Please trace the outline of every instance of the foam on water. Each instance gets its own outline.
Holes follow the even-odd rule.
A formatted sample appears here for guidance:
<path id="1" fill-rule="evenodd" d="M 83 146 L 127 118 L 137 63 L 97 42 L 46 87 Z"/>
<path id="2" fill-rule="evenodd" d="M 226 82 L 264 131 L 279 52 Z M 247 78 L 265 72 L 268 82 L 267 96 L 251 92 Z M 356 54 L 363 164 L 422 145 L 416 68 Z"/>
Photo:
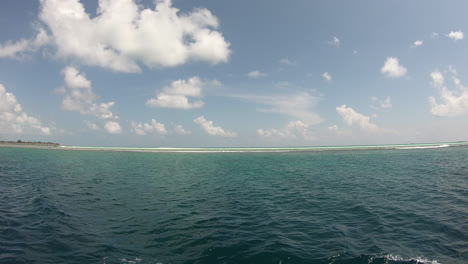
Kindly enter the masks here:
<path id="1" fill-rule="evenodd" d="M 436 260 L 430 260 L 422 257 L 410 258 L 404 258 L 400 256 L 397 255 L 393 255 L 389 254 L 384 257 L 390 261 L 398 262 L 402 262 L 407 263 L 405 262 L 412 263 L 431 264 L 441 264 Z"/>
<path id="2" fill-rule="evenodd" d="M 142 260 L 142 258 L 136 258 L 133 260 L 128 260 L 124 258 L 122 258 L 121 261 L 122 263 L 129 264 L 136 264 L 141 262 Z"/>
<path id="3" fill-rule="evenodd" d="M 373 264 L 379 264 L 383 263 L 388 264 L 442 264 L 436 260 L 432 260 L 422 257 L 411 257 L 407 258 L 396 255 L 388 254 L 386 255 L 378 255 L 380 256 L 372 255 L 362 255 L 358 257 L 350 258 L 344 258 L 339 255 L 331 257 L 327 264 L 358 264 L 362 263 Z"/>
<path id="4" fill-rule="evenodd" d="M 443 148 L 450 147 L 450 145 L 446 144 L 441 144 L 443 145 L 427 146 L 417 146 L 401 147 L 395 149 L 403 150 L 420 149 L 432 149 Z"/>
<path id="5" fill-rule="evenodd" d="M 316 260 L 315 263 L 320 264 L 359 264 L 365 262 L 368 264 L 378 264 L 382 263 L 391 264 L 442 264 L 436 260 L 432 260 L 422 257 L 407 257 L 407 258 L 397 255 L 390 254 L 375 256 L 377 255 L 362 255 L 358 257 L 348 258 L 341 256 L 341 254 L 337 254 L 330 257 L 325 261 Z M 137 257 L 132 259 L 122 258 L 116 261 L 125 264 L 145 264 L 149 263 L 154 264 L 165 264 L 155 259 L 149 260 Z M 273 262 L 274 263 L 282 264 L 291 263 L 291 258 L 283 260 L 283 259 Z M 114 263 L 113 261 L 106 257 L 102 260 L 102 264 Z"/>

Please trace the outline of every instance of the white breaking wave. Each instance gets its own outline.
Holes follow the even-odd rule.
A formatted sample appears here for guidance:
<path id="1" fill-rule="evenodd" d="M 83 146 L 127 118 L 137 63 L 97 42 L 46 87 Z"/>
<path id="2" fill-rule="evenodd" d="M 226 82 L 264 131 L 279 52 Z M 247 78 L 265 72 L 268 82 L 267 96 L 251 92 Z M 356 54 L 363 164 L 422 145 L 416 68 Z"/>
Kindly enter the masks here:
<path id="1" fill-rule="evenodd" d="M 450 147 L 450 145 L 444 144 L 440 145 L 426 146 L 417 146 L 401 147 L 395 149 L 403 150 L 420 149 L 432 149 L 441 148 Z"/>
<path id="2" fill-rule="evenodd" d="M 121 261 L 122 263 L 133 264 L 140 263 L 142 260 L 142 258 L 135 258 L 135 260 L 128 260 L 124 258 L 122 258 Z"/>
<path id="3" fill-rule="evenodd" d="M 406 262 L 414 262 L 424 264 L 439 264 L 441 263 L 436 260 L 430 260 L 423 258 L 419 257 L 415 258 L 404 258 L 397 255 L 392 255 L 390 254 L 385 256 L 389 261 Z"/>

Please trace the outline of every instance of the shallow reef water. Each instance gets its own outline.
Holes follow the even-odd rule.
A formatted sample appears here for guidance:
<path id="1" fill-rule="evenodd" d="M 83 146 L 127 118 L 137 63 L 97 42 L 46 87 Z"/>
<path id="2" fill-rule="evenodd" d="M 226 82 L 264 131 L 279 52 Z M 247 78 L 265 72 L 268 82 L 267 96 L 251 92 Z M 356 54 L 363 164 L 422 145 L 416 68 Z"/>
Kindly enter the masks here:
<path id="1" fill-rule="evenodd" d="M 168 152 L 150 153 L 107 151 L 86 151 L 50 149 L 0 148 L 0 263 L 305 263 L 468 263 L 468 146 L 440 148 L 382 149 L 373 150 L 207 153 L 176 153 Z"/>

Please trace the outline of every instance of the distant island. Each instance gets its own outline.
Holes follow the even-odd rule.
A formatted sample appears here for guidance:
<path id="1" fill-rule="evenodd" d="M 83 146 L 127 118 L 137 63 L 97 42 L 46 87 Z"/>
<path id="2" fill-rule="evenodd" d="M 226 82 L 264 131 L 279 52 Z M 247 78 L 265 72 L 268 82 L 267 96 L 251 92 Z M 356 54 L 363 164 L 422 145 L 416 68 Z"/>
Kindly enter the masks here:
<path id="1" fill-rule="evenodd" d="M 3 146 L 23 147 L 58 147 L 61 145 L 58 143 L 51 142 L 31 141 L 24 141 L 18 140 L 16 141 L 0 141 L 0 147 Z"/>

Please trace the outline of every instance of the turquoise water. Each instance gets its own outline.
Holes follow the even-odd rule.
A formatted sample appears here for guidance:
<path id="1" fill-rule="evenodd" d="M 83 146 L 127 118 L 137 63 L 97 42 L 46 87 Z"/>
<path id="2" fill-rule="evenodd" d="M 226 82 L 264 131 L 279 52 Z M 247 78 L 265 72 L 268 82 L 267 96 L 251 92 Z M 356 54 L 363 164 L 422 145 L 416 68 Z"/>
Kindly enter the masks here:
<path id="1" fill-rule="evenodd" d="M 400 149 L 240 153 L 152 153 L 0 148 L 0 263 L 324 263 L 468 263 L 468 146 L 418 149 Z"/>

